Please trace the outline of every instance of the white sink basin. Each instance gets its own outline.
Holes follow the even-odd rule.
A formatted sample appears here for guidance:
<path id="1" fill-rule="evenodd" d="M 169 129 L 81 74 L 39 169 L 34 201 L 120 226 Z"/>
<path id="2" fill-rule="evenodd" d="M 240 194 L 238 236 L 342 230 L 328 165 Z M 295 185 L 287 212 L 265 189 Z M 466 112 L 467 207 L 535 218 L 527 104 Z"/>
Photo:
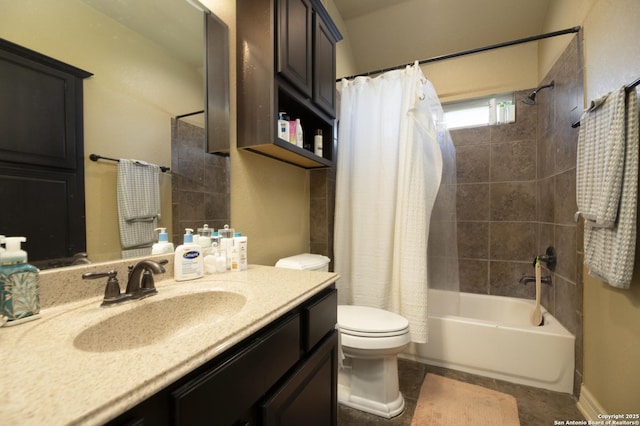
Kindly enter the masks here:
<path id="1" fill-rule="evenodd" d="M 220 290 L 207 291 L 177 295 L 173 297 L 158 300 L 150 299 L 132 303 L 140 303 L 139 305 L 129 304 L 114 308 L 106 309 L 126 309 L 95 324 L 78 334 L 73 343 L 76 348 L 88 352 L 107 352 L 133 349 L 159 343 L 179 333 L 200 325 L 220 322 L 231 317 L 242 309 L 246 302 L 245 296 L 232 292 Z"/>

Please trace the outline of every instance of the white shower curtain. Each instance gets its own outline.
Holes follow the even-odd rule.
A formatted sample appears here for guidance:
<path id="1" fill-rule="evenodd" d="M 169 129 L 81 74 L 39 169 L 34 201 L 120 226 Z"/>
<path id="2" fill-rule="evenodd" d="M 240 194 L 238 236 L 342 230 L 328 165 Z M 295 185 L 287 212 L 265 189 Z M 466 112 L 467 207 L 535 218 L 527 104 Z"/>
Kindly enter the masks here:
<path id="1" fill-rule="evenodd" d="M 335 227 L 334 245 L 335 269 L 342 277 L 337 284 L 339 292 L 339 303 L 376 307 L 396 312 L 409 319 L 412 342 L 423 343 L 427 342 L 427 245 L 431 212 L 441 180 L 442 158 L 437 139 L 437 131 L 429 106 L 435 92 L 417 64 L 404 69 L 388 72 L 376 78 L 358 77 L 354 80 L 342 82 L 338 146 Z"/>

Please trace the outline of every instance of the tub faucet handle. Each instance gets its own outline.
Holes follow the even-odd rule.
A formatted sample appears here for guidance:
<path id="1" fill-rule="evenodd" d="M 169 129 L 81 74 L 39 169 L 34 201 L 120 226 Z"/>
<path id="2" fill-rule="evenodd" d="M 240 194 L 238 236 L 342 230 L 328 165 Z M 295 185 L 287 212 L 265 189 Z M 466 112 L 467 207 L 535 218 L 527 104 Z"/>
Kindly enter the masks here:
<path id="1" fill-rule="evenodd" d="M 540 261 L 546 264 L 547 269 L 554 271 L 555 269 L 557 259 L 555 250 L 553 246 L 549 246 L 546 250 L 545 254 L 538 256 L 533 259 L 533 265 L 535 268 L 536 260 L 538 257 Z"/>

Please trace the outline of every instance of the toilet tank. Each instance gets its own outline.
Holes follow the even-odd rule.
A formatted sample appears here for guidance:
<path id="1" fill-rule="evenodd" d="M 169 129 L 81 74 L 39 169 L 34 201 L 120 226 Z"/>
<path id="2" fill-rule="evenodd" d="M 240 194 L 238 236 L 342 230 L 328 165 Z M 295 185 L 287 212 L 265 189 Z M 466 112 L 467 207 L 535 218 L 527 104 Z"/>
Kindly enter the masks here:
<path id="1" fill-rule="evenodd" d="M 288 257 L 278 260 L 275 266 L 279 268 L 295 269 L 300 270 L 311 270 L 328 272 L 328 267 L 330 260 L 328 257 L 322 255 L 316 254 L 306 253 Z"/>

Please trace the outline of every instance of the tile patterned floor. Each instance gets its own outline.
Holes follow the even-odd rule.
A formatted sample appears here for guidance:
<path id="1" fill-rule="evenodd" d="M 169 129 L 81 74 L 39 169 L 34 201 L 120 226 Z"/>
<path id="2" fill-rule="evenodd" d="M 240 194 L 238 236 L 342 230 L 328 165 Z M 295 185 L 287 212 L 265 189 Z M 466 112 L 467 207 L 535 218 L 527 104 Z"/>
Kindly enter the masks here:
<path id="1" fill-rule="evenodd" d="M 432 373 L 495 390 L 512 395 L 517 399 L 519 415 L 521 426 L 539 426 L 554 425 L 554 420 L 585 420 L 576 406 L 576 399 L 570 395 L 507 382 L 448 369 L 423 364 L 409 360 L 399 359 L 400 389 L 405 398 L 405 409 L 402 414 L 392 419 L 385 419 L 340 405 L 338 411 L 338 426 L 376 426 L 380 425 L 395 426 L 410 426 L 422 383 L 427 373 Z"/>

